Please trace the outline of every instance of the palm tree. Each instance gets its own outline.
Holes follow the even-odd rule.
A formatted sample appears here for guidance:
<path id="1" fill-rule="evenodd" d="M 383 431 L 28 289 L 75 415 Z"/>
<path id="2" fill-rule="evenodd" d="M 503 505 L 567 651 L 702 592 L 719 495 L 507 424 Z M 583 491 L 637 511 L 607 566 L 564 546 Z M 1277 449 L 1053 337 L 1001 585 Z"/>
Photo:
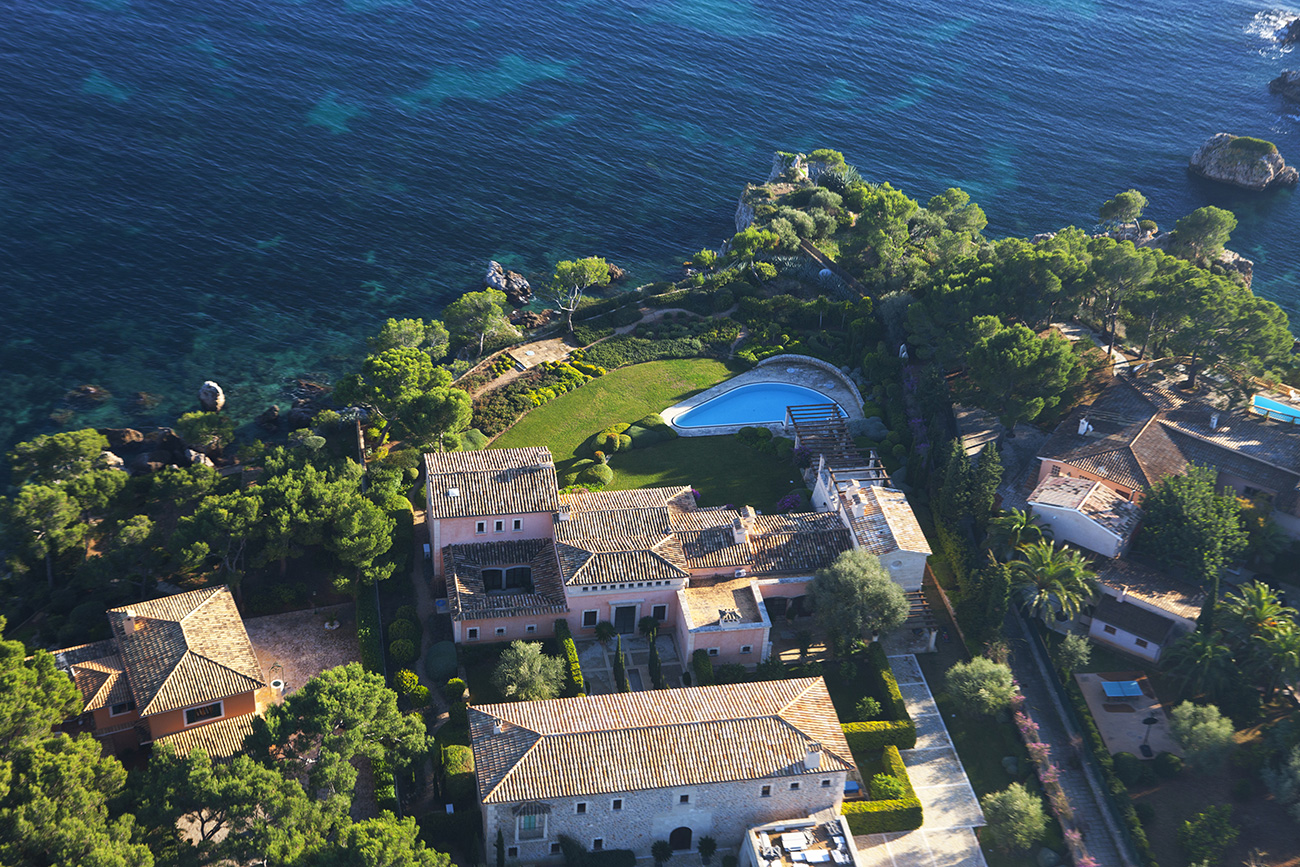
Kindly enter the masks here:
<path id="1" fill-rule="evenodd" d="M 1237 588 L 1226 595 L 1220 606 L 1220 624 L 1239 649 L 1247 649 L 1254 640 L 1263 638 L 1284 623 L 1294 624 L 1297 610 L 1281 604 L 1272 588 L 1260 581 L 1252 581 Z"/>
<path id="2" fill-rule="evenodd" d="M 1300 628 L 1294 620 L 1280 620 L 1268 634 L 1255 639 L 1255 657 L 1260 660 L 1263 671 L 1267 678 L 1265 700 L 1270 700 L 1280 684 L 1293 682 L 1300 673 Z"/>
<path id="3" fill-rule="evenodd" d="M 1078 550 L 1065 548 L 1057 549 L 1050 542 L 1042 541 L 1021 546 L 1020 550 L 1023 558 L 1010 564 L 1012 581 L 1024 594 L 1026 607 L 1029 612 L 1046 620 L 1048 616 L 1058 611 L 1068 618 L 1074 617 L 1092 598 L 1095 592 L 1095 573 L 1088 568 L 1088 561 Z"/>
<path id="4" fill-rule="evenodd" d="M 1217 634 L 1200 629 L 1183 637 L 1170 648 L 1165 663 L 1168 671 L 1182 681 L 1183 689 L 1193 694 L 1215 694 L 1238 675 L 1230 649 L 1223 644 Z"/>
<path id="5" fill-rule="evenodd" d="M 674 851 L 669 841 L 663 840 L 659 840 L 652 844 L 651 853 L 655 863 L 656 867 L 661 867 L 666 862 L 671 859 Z"/>
<path id="6" fill-rule="evenodd" d="M 1020 548 L 1028 544 L 1051 540 L 1053 533 L 1051 526 L 1038 524 L 1033 515 L 1026 511 L 1012 509 L 1007 513 L 989 522 L 989 537 L 990 545 L 1006 555 L 1000 559 L 1010 560 Z"/>

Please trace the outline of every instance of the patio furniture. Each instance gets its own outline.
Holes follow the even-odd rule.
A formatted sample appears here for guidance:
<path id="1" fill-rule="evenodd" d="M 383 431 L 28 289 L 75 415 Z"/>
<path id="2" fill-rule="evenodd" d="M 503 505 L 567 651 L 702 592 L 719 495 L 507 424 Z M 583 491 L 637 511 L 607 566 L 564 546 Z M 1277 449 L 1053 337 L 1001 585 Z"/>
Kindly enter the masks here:
<path id="1" fill-rule="evenodd" d="M 808 844 L 808 840 L 807 835 L 803 832 L 791 832 L 781 834 L 780 841 L 783 848 L 787 851 L 794 852 L 805 848 Z"/>
<path id="2" fill-rule="evenodd" d="M 808 863 L 822 863 L 831 861 L 831 852 L 824 850 L 814 850 L 806 853 L 806 859 Z"/>

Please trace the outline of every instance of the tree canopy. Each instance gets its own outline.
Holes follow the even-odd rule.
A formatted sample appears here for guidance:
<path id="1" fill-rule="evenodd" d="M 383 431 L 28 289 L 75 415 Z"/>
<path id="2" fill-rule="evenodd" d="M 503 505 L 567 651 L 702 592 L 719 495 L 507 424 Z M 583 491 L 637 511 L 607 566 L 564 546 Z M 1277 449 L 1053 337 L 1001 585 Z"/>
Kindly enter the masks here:
<path id="1" fill-rule="evenodd" d="M 1174 232 L 1174 244 L 1176 249 L 1185 253 L 1195 261 L 1204 262 L 1217 257 L 1230 239 L 1231 232 L 1237 227 L 1237 219 L 1232 212 L 1213 206 L 1204 206 L 1177 220 Z"/>
<path id="2" fill-rule="evenodd" d="M 609 266 L 605 259 L 596 257 L 574 260 L 564 260 L 557 262 L 547 294 L 548 299 L 554 302 L 558 308 L 566 314 L 566 327 L 571 333 L 573 315 L 587 290 L 594 286 L 607 286 L 611 279 Z"/>
<path id="3" fill-rule="evenodd" d="M 1103 204 L 1099 210 L 1099 218 L 1104 223 L 1118 223 L 1122 225 L 1136 223 L 1141 216 L 1148 202 L 1147 198 L 1135 189 L 1130 189 L 1116 195 Z"/>
<path id="4" fill-rule="evenodd" d="M 1235 496 L 1218 492 L 1215 487 L 1216 473 L 1212 469 L 1192 465 L 1184 476 L 1167 476 L 1154 487 L 1143 501 L 1144 525 L 1138 540 L 1139 549 L 1157 560 L 1182 567 L 1196 580 L 1206 583 L 1215 583 L 1229 561 L 1246 549 L 1247 537 L 1239 519 L 1240 505 Z"/>
<path id="5" fill-rule="evenodd" d="M 887 633 L 901 626 L 908 614 L 909 606 L 902 588 L 890 576 L 878 557 L 863 549 L 844 551 L 830 566 L 817 571 L 808 591 L 814 597 L 816 617 L 826 634 L 843 645 L 861 637 L 866 630 Z"/>
<path id="6" fill-rule="evenodd" d="M 542 644 L 534 642 L 513 641 L 501 655 L 499 664 L 492 676 L 494 685 L 511 701 L 531 701 L 557 697 L 564 683 L 565 667 L 559 658 L 549 656 L 542 652 Z"/>
<path id="7" fill-rule="evenodd" d="M 1083 382 L 1086 371 L 1066 340 L 1055 333 L 1043 339 L 1021 323 L 1007 326 L 994 316 L 979 316 L 974 323 L 979 334 L 967 354 L 965 363 L 974 399 L 978 406 L 996 414 L 1007 429 L 1022 421 L 1031 421 L 1063 401 L 1069 392 Z"/>
<path id="8" fill-rule="evenodd" d="M 443 309 L 443 320 L 452 340 L 461 345 L 471 345 L 477 342 L 477 355 L 482 356 L 486 340 L 490 337 L 501 335 L 518 336 L 519 332 L 510 322 L 506 312 L 507 298 L 505 294 L 496 289 L 486 289 L 482 291 L 466 293 Z"/>

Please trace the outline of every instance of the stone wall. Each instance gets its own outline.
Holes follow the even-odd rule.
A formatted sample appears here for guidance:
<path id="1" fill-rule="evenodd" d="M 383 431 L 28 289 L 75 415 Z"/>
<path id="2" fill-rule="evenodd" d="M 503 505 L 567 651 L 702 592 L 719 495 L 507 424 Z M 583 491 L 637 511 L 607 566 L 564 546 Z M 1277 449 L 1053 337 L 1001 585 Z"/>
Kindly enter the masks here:
<path id="1" fill-rule="evenodd" d="M 781 354 L 767 358 L 757 364 L 756 369 L 772 364 L 797 362 L 820 368 L 838 379 L 842 384 L 846 386 L 855 397 L 859 408 L 863 405 L 864 401 L 858 388 L 854 382 L 836 366 L 822 360 L 809 356 L 794 354 Z"/>

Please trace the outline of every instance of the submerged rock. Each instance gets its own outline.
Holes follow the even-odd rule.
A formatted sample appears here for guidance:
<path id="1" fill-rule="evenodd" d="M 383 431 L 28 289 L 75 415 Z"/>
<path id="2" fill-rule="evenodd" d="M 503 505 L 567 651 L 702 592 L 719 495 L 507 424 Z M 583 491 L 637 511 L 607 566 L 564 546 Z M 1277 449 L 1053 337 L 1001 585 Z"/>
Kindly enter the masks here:
<path id="1" fill-rule="evenodd" d="M 204 382 L 199 390 L 198 396 L 200 404 L 205 411 L 220 411 L 225 405 L 225 396 L 223 390 L 216 382 L 208 380 Z"/>
<path id="2" fill-rule="evenodd" d="M 257 416 L 256 423 L 261 427 L 269 431 L 273 431 L 278 428 L 280 411 L 278 405 L 272 405 Z"/>
<path id="3" fill-rule="evenodd" d="M 1269 83 L 1269 91 L 1274 94 L 1280 95 L 1289 100 L 1300 103 L 1300 71 L 1286 70 Z"/>
<path id="4" fill-rule="evenodd" d="M 1218 133 L 1197 150 L 1189 162 L 1190 170 L 1208 179 L 1257 191 L 1262 191 L 1274 186 L 1294 185 L 1300 178 L 1300 172 L 1286 164 L 1274 145 L 1263 140 Z"/>

